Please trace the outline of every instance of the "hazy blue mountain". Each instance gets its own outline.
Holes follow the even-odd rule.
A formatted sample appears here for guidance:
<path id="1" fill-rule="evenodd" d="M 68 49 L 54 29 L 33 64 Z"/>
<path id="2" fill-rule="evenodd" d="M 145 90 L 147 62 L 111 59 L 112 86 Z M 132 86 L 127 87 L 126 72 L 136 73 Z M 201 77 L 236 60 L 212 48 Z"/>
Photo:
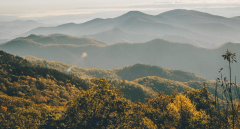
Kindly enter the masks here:
<path id="1" fill-rule="evenodd" d="M 163 36 L 151 34 L 142 34 L 134 33 L 126 31 L 123 30 L 118 28 L 116 28 L 96 34 L 84 36 L 82 37 L 89 37 L 103 42 L 111 44 L 124 42 L 135 43 L 142 42 L 146 42 L 156 38 L 159 38 L 167 40 L 172 42 L 187 43 L 193 44 L 197 46 L 201 46 L 201 44 L 199 41 L 195 41 L 187 38 L 183 36 L 175 35 L 163 35 Z"/>
<path id="2" fill-rule="evenodd" d="M 108 69 L 117 68 L 134 64 L 139 63 L 161 66 L 162 67 L 181 70 L 194 73 L 200 76 L 204 77 L 208 79 L 215 79 L 218 75 L 219 69 L 223 67 L 227 71 L 227 61 L 224 61 L 221 55 L 225 53 L 227 49 L 232 52 L 236 53 L 238 61 L 240 53 L 240 44 L 235 43 L 228 43 L 214 49 L 207 49 L 194 46 L 190 44 L 179 43 L 175 43 L 160 39 L 156 39 L 145 43 L 119 43 L 111 45 L 97 45 L 93 43 L 88 45 L 56 44 L 43 44 L 36 42 L 31 39 L 19 39 L 13 40 L 6 43 L 7 44 L 0 45 L 0 49 L 11 53 L 16 55 L 23 56 L 30 55 L 35 56 L 39 58 L 43 58 L 52 61 L 57 61 L 87 68 L 95 68 Z M 240 73 L 236 70 L 233 70 L 233 76 L 237 75 L 238 79 L 240 77 Z M 239 69 L 240 67 L 239 63 L 233 64 L 233 68 Z M 83 52 L 87 52 L 87 57 L 83 57 Z M 226 75 L 229 73 L 225 70 Z"/>
<path id="3" fill-rule="evenodd" d="M 239 42 L 239 36 L 236 36 L 240 34 L 239 30 L 240 28 L 240 22 L 231 18 L 227 18 L 220 16 L 213 15 L 206 13 L 190 10 L 176 9 L 178 10 L 174 10 L 163 13 L 157 16 L 164 17 L 165 17 L 176 22 L 177 25 L 188 29 L 201 34 L 210 36 L 214 36 L 215 38 L 206 39 L 213 42 Z"/>
<path id="4" fill-rule="evenodd" d="M 240 36 L 239 38 L 240 33 L 239 28 L 236 29 L 235 27 L 231 27 L 225 24 L 219 23 L 201 23 L 199 24 L 195 24 L 189 27 L 192 27 L 189 29 L 194 30 L 195 30 L 200 33 L 204 33 L 206 35 L 210 36 L 214 36 L 216 39 L 216 42 L 220 42 L 221 41 L 217 40 L 219 37 L 222 41 L 223 40 L 226 42 L 239 42 L 240 40 Z"/>
<path id="5" fill-rule="evenodd" d="M 160 38 L 170 41 L 171 42 L 188 43 L 196 45 L 194 46 L 198 46 L 201 44 L 199 44 L 193 40 L 191 40 L 185 37 L 177 35 L 165 35 Z"/>
<path id="6" fill-rule="evenodd" d="M 16 20 L 14 21 L 4 22 L 0 22 L 0 25 L 5 26 L 36 26 L 43 25 L 41 23 L 31 20 L 21 21 L 23 20 Z"/>
<path id="7" fill-rule="evenodd" d="M 146 42 L 151 40 L 155 38 L 160 38 L 160 36 L 159 35 L 143 34 L 136 33 L 125 31 L 121 29 L 117 28 L 115 28 L 113 29 L 96 34 L 84 36 L 84 37 L 88 37 L 104 42 L 111 44 L 123 42 L 129 42 L 133 43 L 142 42 Z"/>
<path id="8" fill-rule="evenodd" d="M 177 9 L 160 14 L 155 16 L 142 13 L 138 11 L 131 11 L 127 13 L 115 18 L 101 19 L 99 18 L 80 24 L 69 23 L 54 27 L 42 27 L 34 29 L 22 35 L 23 36 L 27 36 L 31 34 L 38 34 L 47 35 L 57 33 L 65 34 L 75 36 L 86 36 L 90 37 L 95 38 L 100 41 L 109 43 L 128 42 L 145 42 L 157 38 L 161 38 L 166 35 L 172 35 L 176 36 L 171 38 L 167 40 L 183 43 L 182 38 L 173 39 L 176 37 L 184 37 L 190 43 L 202 47 L 213 48 L 221 44 L 228 42 L 240 42 L 239 33 L 240 35 L 240 21 L 236 19 L 223 17 L 201 12 L 190 10 Z"/>
<path id="9" fill-rule="evenodd" d="M 3 44 L 3 46 L 7 46 L 16 45 L 20 47 L 22 47 L 19 45 L 23 45 L 21 46 L 25 47 L 24 44 L 27 43 L 30 45 L 33 44 L 38 44 L 39 46 L 50 45 L 84 45 L 106 45 L 106 43 L 101 42 L 94 39 L 88 38 L 75 37 L 61 34 L 54 34 L 46 36 L 40 35 L 36 35 L 32 34 L 27 37 L 23 37 L 17 38 L 8 42 L 9 43 Z"/>
<path id="10" fill-rule="evenodd" d="M 35 21 L 29 20 L 24 21 L 18 20 L 14 20 L 16 21 L 0 22 L 0 39 L 8 39 L 15 38 L 17 34 L 18 35 L 24 33 L 34 28 L 38 28 L 37 27 L 43 26 L 43 24 Z"/>
<path id="11" fill-rule="evenodd" d="M 173 10 L 165 12 L 161 14 L 159 14 L 159 16 L 163 16 L 171 20 L 175 20 L 179 22 L 188 23 L 196 24 L 203 23 L 220 23 L 225 24 L 231 27 L 238 28 L 240 27 L 239 23 L 240 22 L 231 18 L 228 18 L 220 16 L 214 15 L 207 13 L 191 10 L 179 9 L 175 9 L 177 10 Z"/>
<path id="12" fill-rule="evenodd" d="M 33 34 L 23 38 L 18 38 L 18 40 L 21 39 L 29 39 L 34 41 L 35 42 L 43 44 L 61 44 L 82 45 L 106 45 L 106 43 L 100 42 L 96 40 L 90 38 L 86 38 L 76 37 L 60 34 L 54 34 L 46 36 L 40 35 L 35 35 Z"/>
<path id="13" fill-rule="evenodd" d="M 240 19 L 240 16 L 235 16 L 237 17 L 233 17 L 233 19 Z"/>
<path id="14" fill-rule="evenodd" d="M 8 41 L 7 39 L 0 39 L 0 44 L 4 43 Z"/>

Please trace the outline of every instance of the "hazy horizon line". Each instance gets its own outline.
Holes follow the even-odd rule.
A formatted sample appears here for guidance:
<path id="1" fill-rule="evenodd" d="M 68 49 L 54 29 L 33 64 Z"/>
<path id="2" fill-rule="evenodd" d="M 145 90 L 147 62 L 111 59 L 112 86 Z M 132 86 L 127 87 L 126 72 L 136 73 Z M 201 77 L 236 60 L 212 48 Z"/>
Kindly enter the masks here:
<path id="1" fill-rule="evenodd" d="M 51 10 L 33 12 L 29 13 L 30 12 L 21 13 L 21 12 L 16 14 L 14 13 L 8 13 L 2 14 L 0 11 L 0 21 L 26 20 L 42 21 L 43 22 L 59 22 L 59 24 L 67 23 L 71 22 L 76 23 L 82 23 L 92 19 L 99 18 L 114 18 L 124 14 L 130 11 L 138 11 L 151 15 L 157 15 L 162 13 L 168 11 L 176 9 L 182 9 L 193 10 L 211 14 L 225 17 L 230 18 L 236 16 L 240 16 L 240 3 L 238 4 L 214 4 L 210 3 L 206 4 L 207 3 L 201 4 L 190 4 L 192 3 L 185 4 L 180 3 L 176 4 L 143 4 L 124 6 L 120 6 L 120 5 L 112 7 L 108 5 L 104 6 L 93 7 L 95 8 L 89 6 L 73 8 L 73 9 Z M 55 18 L 57 19 L 54 21 L 54 17 Z"/>

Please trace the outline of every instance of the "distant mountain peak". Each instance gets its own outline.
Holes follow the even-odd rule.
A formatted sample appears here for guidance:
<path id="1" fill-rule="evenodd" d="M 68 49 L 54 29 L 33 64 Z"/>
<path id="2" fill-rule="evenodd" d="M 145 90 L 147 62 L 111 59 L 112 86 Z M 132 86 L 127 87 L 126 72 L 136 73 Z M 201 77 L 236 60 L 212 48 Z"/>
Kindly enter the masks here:
<path id="1" fill-rule="evenodd" d="M 107 19 L 98 18 L 94 18 L 96 19 L 93 19 L 84 23 L 85 24 L 91 24 L 100 22 L 105 20 Z"/>
<path id="2" fill-rule="evenodd" d="M 119 28 L 113 28 L 112 31 L 117 32 L 123 32 L 123 30 Z"/>
<path id="3" fill-rule="evenodd" d="M 135 16 L 141 16 L 148 15 L 144 13 L 139 11 L 130 11 L 118 17 L 122 17 L 120 18 L 124 17 L 128 17 L 127 18 Z"/>
<path id="4" fill-rule="evenodd" d="M 70 23 L 63 24 L 56 26 L 59 27 L 68 27 L 77 25 L 77 24 L 72 22 Z"/>
<path id="5" fill-rule="evenodd" d="M 237 16 L 233 17 L 233 19 L 236 19 L 240 20 L 240 16 Z"/>
<path id="6" fill-rule="evenodd" d="M 185 13 L 189 13 L 194 12 L 195 13 L 199 11 L 190 10 L 182 9 L 175 9 L 173 10 L 167 11 L 163 13 L 162 13 L 158 15 L 169 16 L 174 16 L 179 15 Z M 198 12 L 201 13 L 203 12 Z"/>
<path id="7" fill-rule="evenodd" d="M 167 40 L 159 38 L 154 38 L 156 39 L 152 39 L 152 40 L 148 42 L 160 42 L 165 41 L 163 42 L 174 43 Z"/>
<path id="8" fill-rule="evenodd" d="M 220 18 L 224 18 L 225 17 L 209 14 L 211 13 L 207 13 L 199 11 L 194 10 L 180 9 L 173 9 L 175 10 L 171 10 L 160 14 L 157 16 L 161 15 L 162 16 L 172 17 L 185 14 L 195 15 L 207 17 L 213 17 L 217 18 L 216 17 Z"/>
<path id="9" fill-rule="evenodd" d="M 135 14 L 140 15 L 144 15 L 145 13 L 138 11 L 130 11 L 125 14 L 130 15 L 137 15 Z"/>
<path id="10" fill-rule="evenodd" d="M 39 38 L 43 36 L 40 35 L 32 34 L 27 37 L 33 39 L 35 38 Z"/>

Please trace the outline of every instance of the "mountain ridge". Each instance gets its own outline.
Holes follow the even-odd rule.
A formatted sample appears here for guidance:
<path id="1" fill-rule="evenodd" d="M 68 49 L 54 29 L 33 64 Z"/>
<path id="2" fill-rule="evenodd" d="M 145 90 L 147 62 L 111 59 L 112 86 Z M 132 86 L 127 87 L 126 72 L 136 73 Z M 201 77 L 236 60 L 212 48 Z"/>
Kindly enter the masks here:
<path id="1" fill-rule="evenodd" d="M 75 75 L 82 76 L 87 76 L 82 78 L 95 78 L 93 77 L 101 78 L 103 77 L 111 79 L 117 78 L 119 79 L 131 81 L 135 80 L 135 79 L 147 76 L 158 76 L 164 78 L 182 82 L 193 80 L 200 81 L 206 81 L 206 79 L 192 73 L 186 72 L 179 70 L 175 70 L 152 65 L 140 64 L 140 63 L 129 66 L 119 67 L 121 68 L 110 69 L 106 69 L 86 68 L 82 68 L 80 67 L 62 63 L 54 61 L 49 61 L 41 59 L 36 57 L 30 56 L 26 56 L 23 58 L 27 59 L 34 64 L 53 69 L 55 69 L 62 72 L 66 72 L 68 70 L 67 69 L 71 68 L 71 72 L 69 73 L 74 73 Z M 55 65 L 60 66 L 58 67 L 62 66 L 61 67 L 60 71 Z M 180 75 L 184 75 L 182 79 Z M 96 73 L 93 72 L 95 69 Z M 140 70 L 135 70 L 135 69 L 139 69 Z"/>
<path id="2" fill-rule="evenodd" d="M 111 85 L 110 88 L 116 88 L 120 89 L 124 92 L 124 96 L 134 101 L 138 101 L 138 99 L 145 102 L 145 98 L 151 95 L 155 92 L 163 91 L 167 94 L 171 95 L 171 92 L 182 92 L 187 89 L 192 88 L 200 89 L 202 86 L 207 85 L 212 94 L 214 94 L 215 84 L 209 81 L 204 78 L 194 74 L 178 70 L 174 70 L 151 65 L 141 64 L 137 64 L 114 69 L 108 69 L 84 68 L 79 67 L 54 61 L 49 61 L 35 58 L 31 56 L 30 57 L 24 57 L 29 60 L 34 64 L 39 65 L 43 67 L 52 68 L 62 72 L 66 72 L 70 67 L 71 69 L 68 74 L 72 74 L 86 79 L 96 78 L 100 78 L 104 77 L 107 78 Z"/>
<path id="3" fill-rule="evenodd" d="M 62 25 L 56 27 L 40 28 L 35 29 L 22 35 L 24 36 L 32 34 L 41 34 L 46 35 L 56 33 L 60 33 L 75 36 L 81 36 L 92 35 L 107 32 L 105 31 L 110 31 L 114 28 L 118 28 L 124 31 L 140 34 L 141 38 L 143 34 L 147 34 L 146 39 L 148 37 L 152 39 L 160 37 L 164 35 L 174 35 L 186 37 L 196 45 L 202 46 L 208 48 L 213 48 L 223 43 L 228 42 L 240 42 L 240 38 L 236 35 L 240 34 L 240 21 L 232 18 L 221 17 L 205 13 L 192 10 L 173 10 L 157 15 L 150 15 L 137 11 L 129 12 L 117 17 L 108 19 L 94 19 L 84 23 L 79 24 L 75 24 L 71 23 Z M 116 34 L 111 36 L 119 38 L 114 41 L 114 39 L 104 40 L 105 42 L 114 43 L 121 41 L 135 42 L 136 38 L 134 40 L 130 40 L 130 38 L 125 39 L 124 35 L 120 35 Z M 214 23 L 218 24 L 218 31 L 208 31 L 211 30 L 216 30 L 209 26 L 210 23 Z M 230 31 L 230 28 L 234 28 L 235 32 L 234 33 Z M 182 17 L 173 14 L 180 14 L 185 15 Z M 201 24 L 203 26 L 199 28 L 197 24 Z M 155 35 L 155 37 L 150 37 L 147 35 Z M 230 26 L 228 30 L 226 30 L 226 26 Z M 102 34 L 102 38 L 108 36 Z M 200 20 L 198 16 L 202 17 Z M 205 30 L 202 28 L 206 28 Z"/>
<path id="4" fill-rule="evenodd" d="M 42 45 L 47 44 L 64 44 L 81 45 L 93 44 L 96 45 L 106 45 L 106 43 L 101 42 L 94 39 L 83 37 L 76 37 L 67 35 L 59 34 L 54 34 L 45 36 L 43 35 L 38 35 L 32 34 L 26 37 L 20 37 L 12 40 L 4 44 L 7 44 L 14 41 L 15 42 L 23 40 L 27 40 L 32 42 L 35 43 Z"/>

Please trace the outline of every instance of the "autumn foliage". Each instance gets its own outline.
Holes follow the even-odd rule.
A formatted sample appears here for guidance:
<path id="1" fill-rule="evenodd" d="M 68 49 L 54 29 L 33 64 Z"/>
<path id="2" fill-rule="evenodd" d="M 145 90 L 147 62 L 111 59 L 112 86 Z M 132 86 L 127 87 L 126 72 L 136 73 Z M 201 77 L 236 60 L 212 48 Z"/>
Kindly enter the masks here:
<path id="1" fill-rule="evenodd" d="M 145 96 L 136 101 L 132 101 L 124 96 L 124 93 L 119 88 L 125 90 L 125 93 L 134 94 L 127 97 L 137 96 L 130 87 L 135 84 L 128 83 L 127 81 L 110 81 L 105 78 L 94 78 L 88 81 L 85 81 L 73 75 L 62 73 L 52 69 L 44 68 L 34 65 L 23 59 L 0 51 L 1 66 L 0 70 L 0 122 L 1 128 L 29 128 L 33 129 L 38 128 L 46 129 L 47 128 L 56 129 L 73 128 L 71 129 L 80 128 L 146 128 L 153 129 L 157 128 L 170 129 L 181 128 L 179 129 L 212 128 L 232 128 L 232 111 L 229 107 L 226 111 L 224 107 L 219 109 L 215 108 L 216 102 L 212 99 L 211 94 L 206 86 L 199 89 L 189 88 L 180 93 L 174 92 L 170 94 L 165 94 L 162 90 L 153 94 L 148 93 L 149 97 Z M 238 109 L 239 101 L 235 100 L 231 103 L 235 106 L 235 127 L 239 127 Z M 181 85 L 197 85 L 201 82 L 188 82 Z M 140 91 L 143 87 L 139 86 L 134 88 Z M 223 104 L 227 102 L 222 99 Z M 154 78 L 148 77 L 149 80 Z M 147 95 L 139 92 L 139 94 Z"/>

